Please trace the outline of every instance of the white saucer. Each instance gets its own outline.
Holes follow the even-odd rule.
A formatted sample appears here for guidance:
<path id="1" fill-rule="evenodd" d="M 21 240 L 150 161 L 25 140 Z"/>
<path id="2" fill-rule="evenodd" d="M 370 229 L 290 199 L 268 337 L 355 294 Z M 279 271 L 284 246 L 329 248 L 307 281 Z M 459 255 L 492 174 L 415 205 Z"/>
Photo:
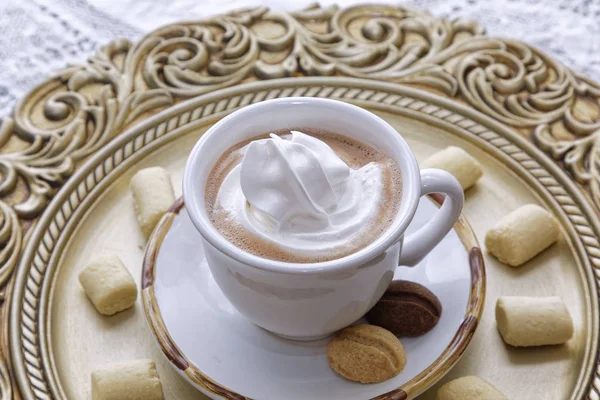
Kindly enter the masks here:
<path id="1" fill-rule="evenodd" d="M 295 342 L 280 338 L 256 326 L 240 315 L 223 295 L 212 277 L 203 255 L 199 235 L 190 220 L 180 199 L 160 222 L 147 247 L 143 270 L 143 301 L 148 322 L 161 349 L 181 375 L 202 392 L 214 399 L 304 400 L 309 399 L 363 399 L 373 398 L 395 400 L 414 398 L 436 382 L 456 363 L 466 348 L 481 316 L 485 291 L 485 275 L 482 257 L 474 234 L 463 217 L 441 243 L 415 268 L 398 267 L 395 278 L 420 282 L 437 295 L 443 306 L 442 316 L 434 329 L 421 337 L 401 339 L 407 353 L 407 366 L 399 375 L 383 383 L 366 385 L 351 382 L 334 373 L 329 367 L 326 356 L 327 339 L 310 342 Z M 417 213 L 408 231 L 415 230 L 426 222 L 438 207 L 430 199 L 421 199 Z"/>

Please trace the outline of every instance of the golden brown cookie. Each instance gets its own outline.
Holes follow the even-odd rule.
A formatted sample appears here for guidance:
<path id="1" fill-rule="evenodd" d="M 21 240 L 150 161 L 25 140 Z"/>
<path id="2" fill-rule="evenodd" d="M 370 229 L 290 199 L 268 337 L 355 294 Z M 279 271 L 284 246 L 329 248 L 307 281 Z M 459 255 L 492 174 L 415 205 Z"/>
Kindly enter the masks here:
<path id="1" fill-rule="evenodd" d="M 388 330 L 372 325 L 363 324 L 349 327 L 338 332 L 332 339 L 328 345 L 327 351 L 328 361 L 332 369 L 347 379 L 363 383 L 376 383 L 385 381 L 397 375 L 403 370 L 406 363 L 406 353 L 400 341 Z"/>

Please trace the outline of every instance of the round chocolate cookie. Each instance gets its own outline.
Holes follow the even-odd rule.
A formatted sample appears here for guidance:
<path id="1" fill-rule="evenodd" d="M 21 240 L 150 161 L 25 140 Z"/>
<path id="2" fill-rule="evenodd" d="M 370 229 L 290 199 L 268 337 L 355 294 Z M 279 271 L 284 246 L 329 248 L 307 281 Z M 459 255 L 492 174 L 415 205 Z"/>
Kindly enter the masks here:
<path id="1" fill-rule="evenodd" d="M 419 336 L 428 332 L 437 324 L 442 312 L 442 306 L 437 297 L 429 290 L 420 284 L 408 281 L 398 280 L 393 281 L 382 297 L 366 315 L 367 320 L 372 324 L 385 328 L 398 336 L 411 337 Z"/>

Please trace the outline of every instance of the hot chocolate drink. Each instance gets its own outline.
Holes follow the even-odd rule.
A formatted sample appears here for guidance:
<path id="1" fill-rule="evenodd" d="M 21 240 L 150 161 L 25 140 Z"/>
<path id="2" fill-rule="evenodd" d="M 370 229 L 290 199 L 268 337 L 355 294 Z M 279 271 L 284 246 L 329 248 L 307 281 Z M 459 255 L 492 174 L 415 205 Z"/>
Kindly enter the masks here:
<path id="1" fill-rule="evenodd" d="M 206 202 L 212 222 L 221 235 L 240 249 L 267 259 L 298 263 L 319 262 L 340 258 L 362 249 L 377 239 L 390 225 L 398 211 L 402 194 L 401 172 L 396 162 L 385 154 L 365 144 L 341 135 L 312 128 L 299 128 L 262 135 L 235 145 L 222 155 L 211 172 L 206 187 Z"/>

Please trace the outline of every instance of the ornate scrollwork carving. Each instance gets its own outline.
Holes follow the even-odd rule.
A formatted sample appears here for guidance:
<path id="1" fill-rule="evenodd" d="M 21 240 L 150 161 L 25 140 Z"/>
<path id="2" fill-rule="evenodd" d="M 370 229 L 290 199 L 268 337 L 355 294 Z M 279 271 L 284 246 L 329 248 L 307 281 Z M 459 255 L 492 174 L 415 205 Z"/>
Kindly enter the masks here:
<path id="1" fill-rule="evenodd" d="M 241 81 L 250 74 L 259 54 L 259 40 L 250 30 L 250 25 L 268 11 L 264 7 L 209 19 L 203 22 L 168 26 L 152 33 L 140 42 L 137 47 L 147 49 L 147 54 L 141 68 L 145 83 L 151 88 L 163 88 L 176 96 L 185 97 L 192 97 L 233 85 Z"/>
<path id="2" fill-rule="evenodd" d="M 13 209 L 4 202 L 0 202 L 0 288 L 2 288 L 9 278 L 16 265 L 21 247 L 22 241 L 22 236 L 18 218 Z"/>
<path id="3" fill-rule="evenodd" d="M 10 197 L 20 183 L 25 183 L 26 193 L 23 199 L 11 199 L 10 204 L 20 218 L 29 219 L 36 217 L 43 209 L 48 201 L 68 176 L 72 174 L 78 161 L 82 160 L 100 148 L 131 123 L 146 112 L 172 103 L 172 96 L 165 89 L 136 88 L 135 71 L 128 70 L 129 60 L 137 56 L 127 40 L 118 40 L 104 47 L 84 65 L 68 68 L 35 89 L 16 106 L 13 120 L 8 118 L 3 121 L 0 130 L 0 145 L 5 146 L 14 136 L 20 138 L 19 150 L 0 154 L 0 171 L 2 178 L 0 185 L 0 197 Z"/>
<path id="4" fill-rule="evenodd" d="M 597 86 L 590 86 L 586 83 L 575 85 L 576 93 L 573 98 L 568 101 L 565 109 L 560 119 L 537 125 L 533 133 L 533 138 L 537 146 L 559 162 L 571 175 L 578 182 L 587 188 L 596 206 L 600 206 L 600 107 L 598 103 L 600 92 Z"/>
<path id="5" fill-rule="evenodd" d="M 407 9 L 381 6 L 362 6 L 343 10 L 333 6 L 325 9 L 315 8 L 290 14 L 273 12 L 260 8 L 245 13 L 211 19 L 204 22 L 168 26 L 146 37 L 141 44 L 151 46 L 143 68 L 143 75 L 150 87 L 164 87 L 176 96 L 191 97 L 237 83 L 247 78 L 270 79 L 301 75 L 340 75 L 412 83 L 421 83 L 435 88 L 449 95 L 456 94 L 457 81 L 440 62 L 455 52 L 469 52 L 479 44 L 483 48 L 489 45 L 484 41 L 466 44 L 464 38 L 481 36 L 484 30 L 479 24 L 460 19 L 450 21 L 437 18 L 426 13 Z"/>
<path id="6" fill-rule="evenodd" d="M 523 44 L 507 41 L 499 42 L 499 48 L 480 50 L 459 59 L 455 71 L 455 75 L 458 81 L 460 95 L 472 105 L 497 120 L 514 127 L 531 127 L 560 118 L 565 112 L 573 95 L 572 75 L 569 71 Z"/>

